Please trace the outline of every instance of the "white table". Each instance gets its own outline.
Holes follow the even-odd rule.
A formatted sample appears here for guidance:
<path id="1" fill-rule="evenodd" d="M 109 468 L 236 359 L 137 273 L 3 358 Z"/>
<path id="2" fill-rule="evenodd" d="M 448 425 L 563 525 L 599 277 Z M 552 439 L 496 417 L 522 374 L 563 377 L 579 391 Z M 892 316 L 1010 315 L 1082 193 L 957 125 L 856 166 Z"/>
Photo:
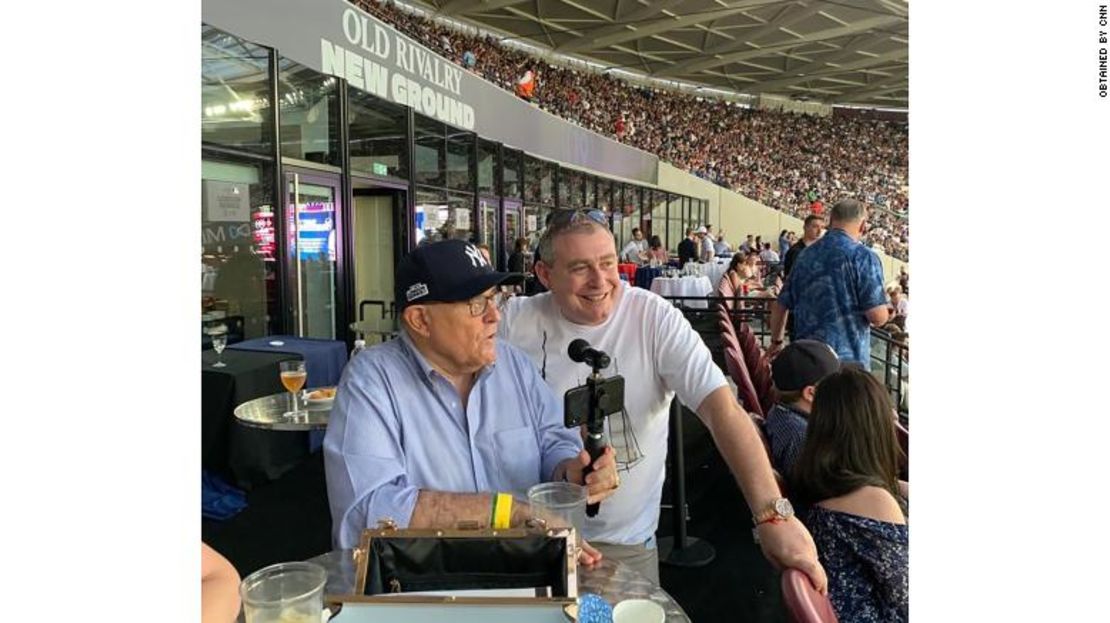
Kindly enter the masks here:
<path id="1" fill-rule="evenodd" d="M 698 276 L 685 276 L 677 278 L 657 277 L 651 282 L 651 291 L 663 297 L 681 297 L 685 296 L 696 297 L 703 297 L 710 296 L 713 290 L 713 286 L 708 276 L 700 275 Z M 690 308 L 707 309 L 707 301 L 701 300 L 681 301 L 683 305 Z"/>

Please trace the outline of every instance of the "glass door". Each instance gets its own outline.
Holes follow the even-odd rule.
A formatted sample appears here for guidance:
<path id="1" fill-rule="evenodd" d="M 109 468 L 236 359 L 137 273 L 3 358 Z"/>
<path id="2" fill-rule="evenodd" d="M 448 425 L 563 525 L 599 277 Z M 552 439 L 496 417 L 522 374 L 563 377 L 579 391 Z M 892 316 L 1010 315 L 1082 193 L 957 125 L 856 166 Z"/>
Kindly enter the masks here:
<path id="1" fill-rule="evenodd" d="M 340 213 L 340 182 L 338 176 L 318 172 L 285 168 L 287 255 L 292 322 L 292 332 L 301 337 L 337 339 L 336 322 L 336 270 L 339 251 L 337 247 L 337 220 Z"/>
<path id="2" fill-rule="evenodd" d="M 506 260 L 506 270 L 514 270 L 508 265 L 508 260 L 516 250 L 516 240 L 524 236 L 521 220 L 521 202 L 508 199 L 503 199 L 504 221 L 503 219 L 504 229 L 502 240 L 503 254 Z M 531 262 L 528 262 L 520 266 L 526 266 Z"/>
<path id="3" fill-rule="evenodd" d="M 496 270 L 503 264 L 499 261 L 501 247 L 497 218 L 497 213 L 500 202 L 497 198 L 486 196 L 478 196 L 480 226 L 479 233 L 481 242 L 487 245 L 489 249 L 491 263 Z"/>

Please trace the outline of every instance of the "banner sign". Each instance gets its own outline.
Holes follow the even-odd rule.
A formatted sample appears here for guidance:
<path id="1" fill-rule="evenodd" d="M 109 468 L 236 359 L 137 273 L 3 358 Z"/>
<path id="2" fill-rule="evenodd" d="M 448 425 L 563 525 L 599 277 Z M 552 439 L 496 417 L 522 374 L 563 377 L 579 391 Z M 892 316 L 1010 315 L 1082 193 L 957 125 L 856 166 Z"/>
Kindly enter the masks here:
<path id="1" fill-rule="evenodd" d="M 345 79 L 351 87 L 411 108 L 416 112 L 541 157 L 640 182 L 656 184 L 658 173 L 658 157 L 572 124 L 521 99 L 435 53 L 380 20 L 342 0 L 202 0 L 202 19 L 206 24 L 261 45 L 277 48 L 279 54 L 320 72 Z"/>

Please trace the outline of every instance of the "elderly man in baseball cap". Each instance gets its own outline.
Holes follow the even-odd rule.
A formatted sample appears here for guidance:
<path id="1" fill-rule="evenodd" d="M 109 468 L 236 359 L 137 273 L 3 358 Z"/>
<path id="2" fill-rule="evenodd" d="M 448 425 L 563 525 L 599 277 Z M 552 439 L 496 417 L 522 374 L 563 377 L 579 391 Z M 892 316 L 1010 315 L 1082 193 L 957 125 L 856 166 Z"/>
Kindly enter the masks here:
<path id="1" fill-rule="evenodd" d="M 561 401 L 553 394 L 530 359 L 515 347 L 496 339 L 503 304 L 509 295 L 502 286 L 522 280 L 523 275 L 496 272 L 478 248 L 462 240 L 446 240 L 421 246 L 401 261 L 395 272 L 395 292 L 402 328 L 400 338 L 364 350 L 347 365 L 340 382 L 324 442 L 326 481 L 333 523 L 333 543 L 338 549 L 357 546 L 362 531 L 389 517 L 401 528 L 449 528 L 474 524 L 500 529 L 520 526 L 532 514 L 524 501 L 528 487 L 551 479 L 587 485 L 589 503 L 610 497 L 618 481 L 612 449 L 596 460 L 592 474 L 582 476 L 589 459 L 577 430 L 564 427 Z M 597 562 L 601 555 L 585 544 L 579 559 L 588 566 Z"/>
<path id="2" fill-rule="evenodd" d="M 825 343 L 814 340 L 797 340 L 784 348 L 772 362 L 772 379 L 778 394 L 778 402 L 768 413 L 765 419 L 765 430 L 770 448 L 772 465 L 780 474 L 788 475 L 804 443 L 808 420 L 818 382 L 826 376 L 840 369 L 840 362 L 835 352 Z"/>

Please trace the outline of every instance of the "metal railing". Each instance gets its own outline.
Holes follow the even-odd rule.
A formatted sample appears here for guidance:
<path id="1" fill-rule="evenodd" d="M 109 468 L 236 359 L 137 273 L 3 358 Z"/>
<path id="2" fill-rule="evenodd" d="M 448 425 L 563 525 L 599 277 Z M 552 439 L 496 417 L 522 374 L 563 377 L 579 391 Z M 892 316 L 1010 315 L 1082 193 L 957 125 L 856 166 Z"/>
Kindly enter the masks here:
<path id="1" fill-rule="evenodd" d="M 663 298 L 680 308 L 688 319 L 696 319 L 705 314 L 716 314 L 718 307 L 727 301 L 731 302 L 730 316 L 736 321 L 748 322 L 761 347 L 766 349 L 770 342 L 770 305 L 774 299 L 766 297 L 748 296 L 723 297 L 719 296 L 667 296 Z M 891 334 L 881 329 L 871 328 L 871 371 L 886 387 L 904 425 L 908 423 L 908 404 L 905 397 L 908 386 L 908 345 L 893 338 Z"/>

